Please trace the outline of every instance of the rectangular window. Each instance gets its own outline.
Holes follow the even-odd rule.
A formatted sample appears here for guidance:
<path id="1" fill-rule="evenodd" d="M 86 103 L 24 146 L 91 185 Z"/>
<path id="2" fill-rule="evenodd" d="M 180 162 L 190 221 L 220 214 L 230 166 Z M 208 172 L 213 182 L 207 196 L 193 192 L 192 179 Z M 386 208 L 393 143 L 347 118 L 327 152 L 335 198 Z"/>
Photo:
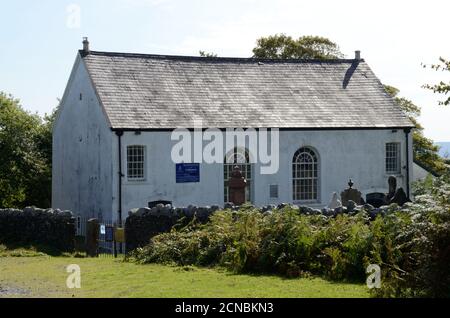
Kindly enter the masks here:
<path id="1" fill-rule="evenodd" d="M 145 173 L 144 169 L 145 165 L 145 146 L 139 145 L 135 145 L 131 146 L 127 146 L 127 174 L 128 180 L 136 181 L 140 181 L 145 179 Z"/>
<path id="2" fill-rule="evenodd" d="M 385 163 L 386 167 L 386 173 L 393 174 L 400 174 L 401 170 L 400 168 L 401 164 L 400 159 L 400 143 L 387 143 L 386 146 L 386 159 Z"/>

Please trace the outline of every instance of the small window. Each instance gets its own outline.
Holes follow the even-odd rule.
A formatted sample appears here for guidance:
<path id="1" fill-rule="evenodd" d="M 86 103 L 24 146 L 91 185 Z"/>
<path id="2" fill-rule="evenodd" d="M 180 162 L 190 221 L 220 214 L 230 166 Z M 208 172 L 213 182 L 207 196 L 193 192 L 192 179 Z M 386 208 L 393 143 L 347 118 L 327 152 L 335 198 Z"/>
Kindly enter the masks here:
<path id="1" fill-rule="evenodd" d="M 269 185 L 269 194 L 271 199 L 277 199 L 279 197 L 278 190 L 278 185 L 276 184 L 271 184 L 273 185 Z"/>
<path id="2" fill-rule="evenodd" d="M 128 180 L 136 181 L 145 180 L 145 173 L 144 169 L 145 165 L 145 146 L 137 145 L 127 146 L 127 174 Z"/>
<path id="3" fill-rule="evenodd" d="M 393 174 L 398 174 L 401 172 L 400 169 L 400 144 L 398 143 L 387 143 L 386 146 L 386 162 L 385 160 L 386 168 L 386 173 Z"/>

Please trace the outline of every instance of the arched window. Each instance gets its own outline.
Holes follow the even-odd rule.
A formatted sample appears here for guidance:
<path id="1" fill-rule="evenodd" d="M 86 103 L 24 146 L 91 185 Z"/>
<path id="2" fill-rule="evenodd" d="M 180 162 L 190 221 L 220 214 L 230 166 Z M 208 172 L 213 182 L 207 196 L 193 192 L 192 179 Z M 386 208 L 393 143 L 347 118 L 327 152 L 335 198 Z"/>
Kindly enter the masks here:
<path id="1" fill-rule="evenodd" d="M 229 202 L 228 181 L 230 177 L 234 167 L 237 165 L 241 171 L 242 175 L 246 178 L 247 182 L 246 191 L 246 201 L 252 202 L 251 193 L 252 167 L 249 158 L 249 154 L 247 150 L 242 148 L 235 148 L 227 154 L 224 159 L 224 202 Z"/>
<path id="2" fill-rule="evenodd" d="M 311 149 L 307 147 L 302 147 L 295 152 L 293 159 L 293 199 L 297 201 L 318 201 L 318 158 L 315 152 Z"/>

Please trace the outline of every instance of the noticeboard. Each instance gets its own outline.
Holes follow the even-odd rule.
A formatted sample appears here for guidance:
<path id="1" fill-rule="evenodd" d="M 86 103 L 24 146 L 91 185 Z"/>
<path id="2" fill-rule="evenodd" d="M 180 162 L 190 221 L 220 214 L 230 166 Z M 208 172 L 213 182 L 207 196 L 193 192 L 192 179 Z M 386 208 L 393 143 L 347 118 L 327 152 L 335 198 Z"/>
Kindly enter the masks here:
<path id="1" fill-rule="evenodd" d="M 176 183 L 181 183 L 200 182 L 200 167 L 199 163 L 178 163 L 180 164 L 176 164 Z"/>
<path id="2" fill-rule="evenodd" d="M 119 243 L 121 243 L 125 242 L 125 235 L 124 228 L 116 228 L 115 231 L 115 241 Z"/>

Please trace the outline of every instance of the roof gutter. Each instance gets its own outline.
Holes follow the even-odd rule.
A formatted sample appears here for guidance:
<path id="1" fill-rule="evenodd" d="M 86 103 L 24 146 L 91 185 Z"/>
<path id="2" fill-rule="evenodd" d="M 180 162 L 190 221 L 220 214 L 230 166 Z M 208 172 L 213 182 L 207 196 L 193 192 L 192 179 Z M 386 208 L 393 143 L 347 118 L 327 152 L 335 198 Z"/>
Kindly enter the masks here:
<path id="1" fill-rule="evenodd" d="M 226 131 L 228 129 L 234 129 L 238 128 L 243 129 L 248 129 L 252 128 L 256 130 L 265 129 L 277 129 L 281 131 L 315 131 L 319 130 L 332 131 L 362 130 L 397 130 L 402 129 L 404 130 L 409 129 L 409 130 L 413 127 L 405 126 L 400 127 L 396 126 L 390 127 L 232 127 L 224 128 L 210 127 L 202 128 L 202 130 L 213 128 L 218 129 L 222 131 Z M 124 127 L 122 128 L 111 128 L 111 130 L 117 133 L 118 131 L 125 132 L 132 132 L 136 131 L 147 132 L 168 132 L 172 131 L 176 129 L 186 129 L 190 131 L 194 131 L 194 128 L 181 127 L 169 128 L 128 128 Z"/>

